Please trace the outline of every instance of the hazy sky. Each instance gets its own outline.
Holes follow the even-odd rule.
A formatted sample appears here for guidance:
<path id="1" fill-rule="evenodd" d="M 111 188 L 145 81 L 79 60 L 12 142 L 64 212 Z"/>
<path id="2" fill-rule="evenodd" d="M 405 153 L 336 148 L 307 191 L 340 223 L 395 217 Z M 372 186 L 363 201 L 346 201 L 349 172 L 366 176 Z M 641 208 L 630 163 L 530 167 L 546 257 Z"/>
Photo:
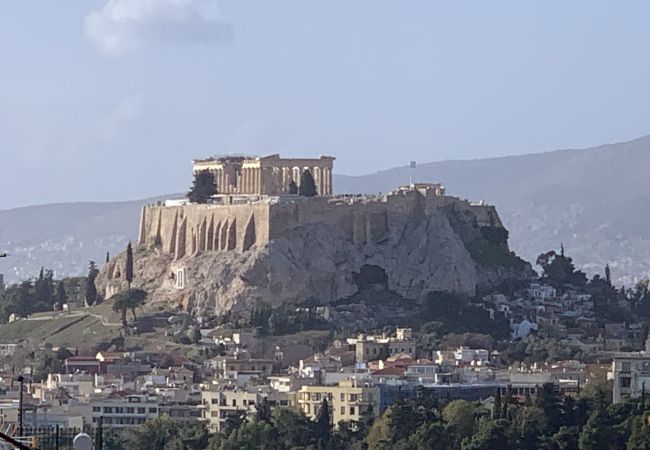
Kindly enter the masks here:
<path id="1" fill-rule="evenodd" d="M 329 154 L 337 157 L 335 168 L 338 173 L 359 174 L 418 161 L 482 157 L 586 146 L 629 139 L 650 133 L 650 27 L 650 1 L 490 1 L 217 0 L 2 1 L 0 33 L 0 208 L 55 201 L 128 199 L 184 190 L 190 183 L 191 158 L 231 152 L 280 153 L 288 156 Z"/>

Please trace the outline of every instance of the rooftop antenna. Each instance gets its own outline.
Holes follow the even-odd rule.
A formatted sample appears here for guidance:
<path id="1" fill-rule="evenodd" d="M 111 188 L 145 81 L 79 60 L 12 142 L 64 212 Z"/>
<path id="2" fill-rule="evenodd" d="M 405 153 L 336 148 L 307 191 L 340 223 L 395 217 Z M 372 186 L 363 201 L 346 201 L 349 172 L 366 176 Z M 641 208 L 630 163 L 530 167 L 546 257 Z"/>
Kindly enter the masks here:
<path id="1" fill-rule="evenodd" d="M 409 181 L 409 187 L 412 187 L 413 185 L 413 177 L 412 177 L 414 169 L 416 168 L 416 161 L 410 161 Z"/>

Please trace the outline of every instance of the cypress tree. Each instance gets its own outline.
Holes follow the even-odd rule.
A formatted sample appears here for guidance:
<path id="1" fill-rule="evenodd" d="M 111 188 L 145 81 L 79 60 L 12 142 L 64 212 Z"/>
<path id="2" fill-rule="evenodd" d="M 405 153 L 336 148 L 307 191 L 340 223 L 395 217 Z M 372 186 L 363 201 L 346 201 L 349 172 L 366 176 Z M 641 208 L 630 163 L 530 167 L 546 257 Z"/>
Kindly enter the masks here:
<path id="1" fill-rule="evenodd" d="M 496 419 L 501 417 L 502 402 L 501 393 L 501 388 L 499 387 L 496 392 L 494 402 L 493 419 Z"/>
<path id="2" fill-rule="evenodd" d="M 97 290 L 95 285 L 95 281 L 98 273 L 98 269 L 97 269 L 94 261 L 89 261 L 89 267 L 88 274 L 86 279 L 85 294 L 85 298 L 87 306 L 92 306 L 96 302 L 98 295 Z"/>
<path id="3" fill-rule="evenodd" d="M 126 265 L 125 269 L 126 279 L 129 289 L 131 288 L 131 284 L 134 276 L 133 271 L 133 254 L 131 242 L 129 242 L 127 246 L 126 253 Z"/>
<path id="4" fill-rule="evenodd" d="M 299 195 L 309 197 L 313 197 L 317 195 L 317 191 L 315 182 L 313 177 L 311 173 L 308 169 L 305 169 L 301 175 L 300 185 L 298 191 Z"/>
<path id="5" fill-rule="evenodd" d="M 63 308 L 63 304 L 66 303 L 67 297 L 67 293 L 66 293 L 63 281 L 60 281 L 57 286 L 56 297 L 56 306 L 57 310 L 61 311 Z"/>
<path id="6" fill-rule="evenodd" d="M 291 180 L 288 187 L 288 193 L 291 194 L 298 194 L 298 187 L 294 180 Z"/>
<path id="7" fill-rule="evenodd" d="M 329 407 L 329 403 L 326 397 L 324 397 L 318 410 L 316 416 L 315 420 L 319 435 L 320 439 L 328 440 L 331 433 L 331 415 Z"/>

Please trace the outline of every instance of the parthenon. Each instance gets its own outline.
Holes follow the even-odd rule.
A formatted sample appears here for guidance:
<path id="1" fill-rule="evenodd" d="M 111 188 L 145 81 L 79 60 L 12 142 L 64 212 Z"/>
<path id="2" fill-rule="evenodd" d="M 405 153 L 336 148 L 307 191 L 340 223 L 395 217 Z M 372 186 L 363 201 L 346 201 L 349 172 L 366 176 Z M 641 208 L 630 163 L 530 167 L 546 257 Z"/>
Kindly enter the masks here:
<path id="1" fill-rule="evenodd" d="M 298 187 L 301 179 L 301 173 L 305 170 L 309 170 L 314 179 L 319 196 L 332 196 L 332 172 L 334 157 L 326 156 L 310 159 L 281 158 L 277 153 L 264 157 L 232 156 L 217 157 L 192 161 L 194 173 L 204 170 L 210 170 L 214 175 L 218 194 L 227 194 L 277 195 L 289 192 L 289 187 L 292 180 Z"/>

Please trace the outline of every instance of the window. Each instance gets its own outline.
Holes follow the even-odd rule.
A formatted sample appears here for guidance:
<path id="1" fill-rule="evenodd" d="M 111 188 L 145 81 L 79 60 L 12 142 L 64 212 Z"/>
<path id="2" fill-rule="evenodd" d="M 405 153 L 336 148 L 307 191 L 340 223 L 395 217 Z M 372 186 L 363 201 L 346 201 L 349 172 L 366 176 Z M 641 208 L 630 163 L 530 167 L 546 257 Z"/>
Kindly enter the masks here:
<path id="1" fill-rule="evenodd" d="M 349 400 L 350 402 L 354 402 L 358 401 L 358 394 L 350 394 L 349 396 Z"/>
<path id="2" fill-rule="evenodd" d="M 145 414 L 146 412 L 146 408 L 140 407 L 137 410 L 138 414 Z"/>
<path id="3" fill-rule="evenodd" d="M 185 270 L 183 269 L 179 269 L 177 270 L 176 281 L 176 288 L 181 289 L 185 288 Z"/>
<path id="4" fill-rule="evenodd" d="M 232 399 L 232 406 L 235 407 L 237 406 L 237 401 L 236 399 Z"/>
<path id="5" fill-rule="evenodd" d="M 629 377 L 621 377 L 620 380 L 620 387 L 625 388 L 629 388 L 631 385 L 631 378 Z"/>
<path id="6" fill-rule="evenodd" d="M 156 414 L 158 411 L 158 409 L 154 407 L 150 407 L 149 409 L 149 413 L 151 413 Z"/>
<path id="7" fill-rule="evenodd" d="M 127 407 L 126 409 L 126 413 L 129 414 L 134 414 L 134 408 L 132 407 Z"/>
<path id="8" fill-rule="evenodd" d="M 112 414 L 113 412 L 113 408 L 111 407 L 104 407 L 104 413 L 107 414 Z"/>
<path id="9" fill-rule="evenodd" d="M 218 399 L 216 398 L 212 398 L 211 401 L 212 404 L 218 404 Z"/>
<path id="10" fill-rule="evenodd" d="M 349 410 L 351 416 L 355 415 L 356 412 L 356 408 L 353 406 L 351 406 Z"/>
<path id="11" fill-rule="evenodd" d="M 343 402 L 345 401 L 345 395 L 344 393 L 340 393 L 340 401 Z"/>
<path id="12" fill-rule="evenodd" d="M 100 412 L 101 410 L 102 409 L 98 406 L 93 406 L 93 412 Z"/>
<path id="13" fill-rule="evenodd" d="M 115 410 L 116 413 L 119 414 L 123 414 L 124 412 L 124 408 L 122 407 L 116 407 Z"/>
<path id="14" fill-rule="evenodd" d="M 346 407 L 342 406 L 340 408 L 340 413 L 341 415 L 345 415 L 345 408 Z"/>
<path id="15" fill-rule="evenodd" d="M 631 368 L 631 363 L 629 362 L 624 362 L 623 361 L 621 370 L 624 372 L 630 372 Z"/>

